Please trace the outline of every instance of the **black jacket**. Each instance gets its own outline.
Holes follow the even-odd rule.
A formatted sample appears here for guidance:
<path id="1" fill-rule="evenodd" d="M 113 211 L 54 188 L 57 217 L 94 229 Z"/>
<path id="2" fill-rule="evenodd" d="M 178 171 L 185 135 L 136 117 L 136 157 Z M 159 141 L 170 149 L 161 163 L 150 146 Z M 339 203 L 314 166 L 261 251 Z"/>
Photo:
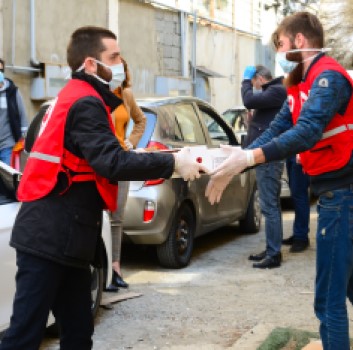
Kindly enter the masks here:
<path id="1" fill-rule="evenodd" d="M 22 135 L 21 126 L 21 118 L 18 107 L 17 102 L 17 93 L 18 89 L 15 85 L 12 80 L 6 78 L 9 83 L 9 85 L 7 89 L 6 90 L 6 94 L 8 114 L 10 126 L 13 138 L 14 138 L 15 142 L 16 142 L 20 139 Z"/>
<path id="2" fill-rule="evenodd" d="M 78 267 L 87 267 L 89 263 L 97 262 L 100 250 L 103 200 L 99 194 L 94 182 L 74 183 L 66 192 L 67 180 L 62 172 L 58 177 L 57 185 L 49 195 L 36 201 L 23 203 L 17 216 L 13 230 L 10 245 L 19 250 L 25 252 L 66 265 Z M 170 154 L 155 154 L 128 152 L 123 150 L 114 134 L 111 130 L 107 119 L 105 107 L 99 99 L 91 96 L 80 99 L 74 104 L 68 114 L 65 128 L 64 147 L 76 155 L 87 160 L 93 169 L 99 174 L 115 182 L 119 180 L 139 180 L 163 178 L 169 178 L 172 174 L 174 167 L 174 157 Z M 101 83 L 93 77 L 80 73 L 73 77 L 87 81 L 99 92 L 106 104 L 114 109 L 122 102 Z"/>
<path id="3" fill-rule="evenodd" d="M 262 92 L 254 94 L 251 80 L 243 80 L 241 90 L 242 97 L 244 106 L 248 109 L 253 109 L 254 111 L 253 116 L 249 124 L 247 137 L 246 141 L 246 145 L 248 145 L 262 134 L 263 131 L 267 129 L 270 123 L 281 108 L 287 96 L 286 90 L 282 83 L 283 77 L 278 77 L 267 83 L 262 86 Z"/>

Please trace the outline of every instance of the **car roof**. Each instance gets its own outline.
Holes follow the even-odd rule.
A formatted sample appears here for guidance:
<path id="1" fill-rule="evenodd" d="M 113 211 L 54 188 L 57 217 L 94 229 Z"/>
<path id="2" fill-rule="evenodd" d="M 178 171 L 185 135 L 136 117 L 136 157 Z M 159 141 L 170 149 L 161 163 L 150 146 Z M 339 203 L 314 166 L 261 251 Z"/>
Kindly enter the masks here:
<path id="1" fill-rule="evenodd" d="M 156 107 L 164 105 L 173 104 L 183 102 L 195 102 L 200 103 L 213 109 L 215 108 L 205 101 L 195 97 L 191 96 L 178 96 L 176 97 L 159 97 L 141 98 L 137 98 L 136 100 L 139 105 L 139 106 L 149 108 Z"/>

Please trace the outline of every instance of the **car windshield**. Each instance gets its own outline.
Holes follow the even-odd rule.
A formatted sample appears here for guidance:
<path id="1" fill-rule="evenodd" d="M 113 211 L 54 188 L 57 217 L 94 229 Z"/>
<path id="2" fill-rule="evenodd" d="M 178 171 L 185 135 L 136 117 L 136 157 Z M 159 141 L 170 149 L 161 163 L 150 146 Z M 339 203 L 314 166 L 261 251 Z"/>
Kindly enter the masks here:
<path id="1" fill-rule="evenodd" d="M 241 109 L 237 110 L 238 109 L 234 109 L 232 110 L 228 110 L 222 114 L 222 116 L 227 122 L 235 131 L 242 130 L 246 129 L 246 125 L 247 113 L 245 109 Z"/>

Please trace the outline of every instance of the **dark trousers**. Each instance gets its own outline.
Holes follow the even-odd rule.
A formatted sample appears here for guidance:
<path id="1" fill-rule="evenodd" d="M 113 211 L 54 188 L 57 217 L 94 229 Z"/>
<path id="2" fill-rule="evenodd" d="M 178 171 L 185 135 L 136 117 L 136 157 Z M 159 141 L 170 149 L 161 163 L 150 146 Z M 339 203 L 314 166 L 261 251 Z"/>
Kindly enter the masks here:
<path id="1" fill-rule="evenodd" d="M 287 172 L 289 181 L 289 185 L 293 202 L 295 217 L 293 225 L 293 235 L 295 239 L 304 241 L 308 240 L 309 227 L 310 209 L 310 202 L 308 189 L 309 189 L 310 180 L 308 175 L 304 174 L 302 166 L 296 162 L 296 156 L 292 156 L 286 160 Z"/>
<path id="2" fill-rule="evenodd" d="M 0 344 L 0 350 L 38 350 L 45 332 L 49 311 L 53 312 L 60 330 L 60 350 L 86 350 L 92 348 L 93 323 L 91 311 L 91 276 L 89 268 L 83 269 L 66 266 L 22 252 L 17 251 L 16 295 L 14 299 L 13 312 L 10 322 L 10 326 Z"/>

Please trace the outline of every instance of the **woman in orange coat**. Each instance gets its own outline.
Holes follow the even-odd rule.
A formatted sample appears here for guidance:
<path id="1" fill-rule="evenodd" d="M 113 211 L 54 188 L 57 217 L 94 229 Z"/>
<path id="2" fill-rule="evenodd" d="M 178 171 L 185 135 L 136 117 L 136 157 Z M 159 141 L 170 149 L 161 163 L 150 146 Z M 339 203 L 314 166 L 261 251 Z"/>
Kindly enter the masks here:
<path id="1" fill-rule="evenodd" d="M 122 58 L 122 64 L 124 69 L 121 76 L 121 85 L 115 87 L 114 93 L 123 100 L 123 104 L 116 108 L 112 114 L 113 122 L 115 126 L 115 134 L 121 145 L 126 150 L 130 150 L 135 149 L 145 130 L 146 118 L 136 102 L 131 89 L 131 76 L 126 61 Z M 113 270 L 113 276 L 111 285 L 106 289 L 109 291 L 118 291 L 118 287 L 127 288 L 128 284 L 122 278 L 120 263 L 121 253 L 121 246 L 123 230 L 123 219 L 125 207 L 129 190 L 129 181 L 118 181 L 118 207 L 116 211 L 111 213 L 112 250 Z M 126 131 L 131 117 L 134 122 L 133 130 L 127 138 Z"/>

